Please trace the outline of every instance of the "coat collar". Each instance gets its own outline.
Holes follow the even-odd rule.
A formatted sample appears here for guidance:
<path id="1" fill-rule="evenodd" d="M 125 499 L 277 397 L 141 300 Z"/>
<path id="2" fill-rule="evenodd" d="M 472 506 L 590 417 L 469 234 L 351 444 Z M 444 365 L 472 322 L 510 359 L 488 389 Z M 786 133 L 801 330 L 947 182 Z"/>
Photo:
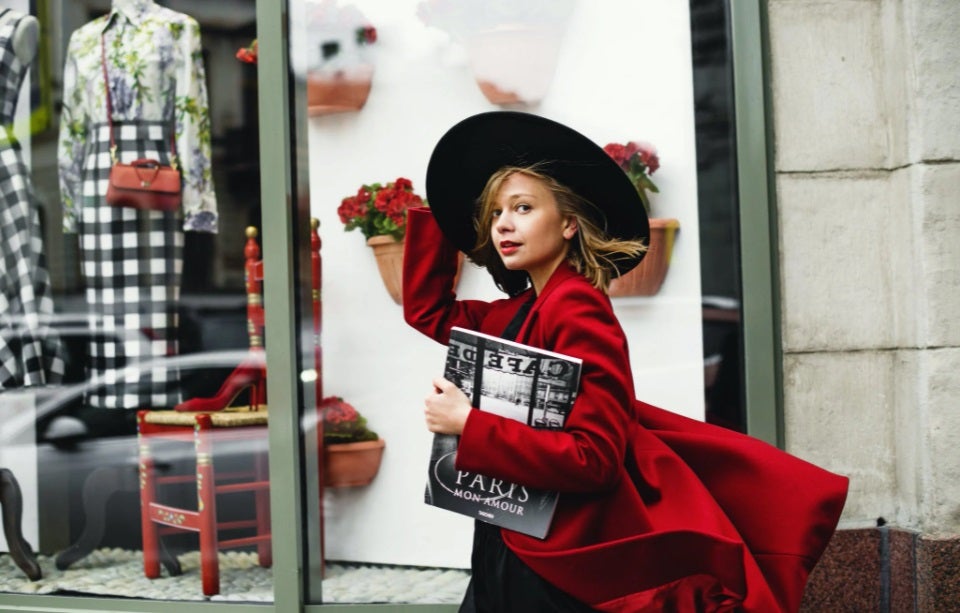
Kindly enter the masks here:
<path id="1" fill-rule="evenodd" d="M 564 282 L 572 278 L 579 277 L 582 275 L 569 263 L 564 262 L 556 268 L 540 293 L 536 298 L 530 312 L 527 317 L 517 336 L 517 339 L 525 339 L 518 342 L 525 342 L 529 331 L 529 327 L 536 318 L 540 308 L 549 297 L 552 292 Z M 518 295 L 519 303 L 530 299 L 534 290 L 531 288 Z"/>

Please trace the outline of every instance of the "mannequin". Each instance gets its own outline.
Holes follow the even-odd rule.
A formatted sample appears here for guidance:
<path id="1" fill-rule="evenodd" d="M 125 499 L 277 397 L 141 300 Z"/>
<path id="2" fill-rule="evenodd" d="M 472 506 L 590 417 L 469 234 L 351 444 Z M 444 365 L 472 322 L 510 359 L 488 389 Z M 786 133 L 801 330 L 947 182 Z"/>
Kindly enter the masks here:
<path id="1" fill-rule="evenodd" d="M 87 423 L 109 424 L 110 434 L 134 434 L 136 409 L 168 409 L 182 402 L 179 373 L 166 360 L 178 354 L 178 310 L 183 262 L 184 232 L 217 232 L 217 209 L 211 170 L 210 127 L 199 24 L 191 16 L 165 8 L 150 0 L 113 0 L 110 12 L 81 26 L 70 35 L 63 72 L 63 101 L 58 148 L 58 160 L 64 232 L 79 234 L 80 260 L 92 331 L 99 332 L 88 345 L 87 378 L 99 378 L 108 384 L 87 391 L 82 410 Z M 117 160 L 128 163 L 139 158 L 151 158 L 168 165 L 175 153 L 183 180 L 181 210 L 167 213 L 109 206 L 104 200 L 110 167 L 111 131 L 115 139 Z M 84 481 L 85 528 L 79 539 L 56 557 L 57 568 L 66 569 L 98 545 L 105 531 L 106 502 L 115 491 L 137 491 L 138 484 L 135 448 L 118 463 L 98 467 Z M 163 561 L 172 575 L 180 573 L 176 558 L 167 554 Z M 112 113 L 107 117 L 107 95 Z"/>
<path id="2" fill-rule="evenodd" d="M 12 122 L 23 76 L 36 55 L 39 28 L 36 18 L 9 10 L 2 10 L 0 14 L 0 61 L 7 55 L 12 55 L 8 70 L 0 67 L 0 105 L 3 125 L 7 127 Z M 4 243 L 0 249 L 9 249 L 7 240 L 14 238 L 21 241 L 31 235 L 31 229 L 39 232 L 38 214 L 28 190 L 13 191 L 14 180 L 18 183 L 29 179 L 17 145 L 5 127 L 0 137 L 0 220 L 3 224 Z M 41 571 L 31 547 L 21 533 L 22 495 L 18 482 L 11 471 L 0 467 L 0 509 L 5 537 L 10 555 L 21 570 L 32 580 L 41 579 Z M 11 290 L 2 294 L 11 313 L 0 313 L 0 322 L 6 323 L 10 315 L 26 315 L 26 311 L 15 314 L 16 307 L 32 305 L 30 301 L 24 299 L 20 276 L 8 268 L 6 263 L 8 256 L 14 259 L 25 258 L 29 261 L 39 263 L 29 246 L 22 246 L 9 254 L 3 252 L 0 275 L 6 283 L 15 283 Z M 21 354 L 4 343 L 0 341 L 0 357 L 7 365 L 0 367 L 0 384 L 14 385 L 42 378 L 42 373 L 27 372 Z M 27 221 L 27 229 L 19 232 L 9 224 Z M 27 340 L 28 345 L 35 351 L 40 342 Z M 41 283 L 41 291 L 44 278 L 37 278 Z M 3 193 L 9 188 L 9 197 Z"/>
<path id="3" fill-rule="evenodd" d="M 81 269 L 87 287 L 86 296 L 91 314 L 91 327 L 109 334 L 89 343 L 88 377 L 102 376 L 109 384 L 86 394 L 85 405 L 93 409 L 121 409 L 128 413 L 132 430 L 134 409 L 168 409 L 182 401 L 179 373 L 162 361 L 178 353 L 178 314 L 185 231 L 216 232 L 217 212 L 211 169 L 210 131 L 199 25 L 191 16 L 165 8 L 150 0 L 113 0 L 111 12 L 80 27 L 70 35 L 64 66 L 63 105 L 58 152 L 64 231 L 79 233 Z M 182 209 L 167 213 L 109 206 L 104 199 L 111 161 L 111 132 L 116 142 L 118 161 L 127 162 L 147 157 L 168 165 L 175 155 L 182 177 Z M 113 114 L 107 118 L 107 95 Z"/>
<path id="4" fill-rule="evenodd" d="M 156 7 L 156 3 L 151 0 L 112 0 L 112 7 L 127 12 L 142 14 Z"/>
<path id="5" fill-rule="evenodd" d="M 24 66 L 31 65 L 36 56 L 39 37 L 39 25 L 37 19 L 31 15 L 25 15 L 9 9 L 0 16 L 0 26 L 10 22 L 17 22 L 13 37 L 13 48 L 17 58 Z"/>
<path id="6" fill-rule="evenodd" d="M 58 383 L 62 378 L 64 367 L 62 348 L 54 335 L 45 329 L 45 320 L 54 313 L 49 276 L 44 259 L 38 206 L 30 180 L 30 175 L 19 146 L 10 128 L 15 122 L 17 104 L 24 79 L 37 52 L 39 28 L 36 18 L 6 8 L 0 12 L 0 127 L 0 204 L 0 327 L 4 332 L 0 337 L 0 389 Z"/>

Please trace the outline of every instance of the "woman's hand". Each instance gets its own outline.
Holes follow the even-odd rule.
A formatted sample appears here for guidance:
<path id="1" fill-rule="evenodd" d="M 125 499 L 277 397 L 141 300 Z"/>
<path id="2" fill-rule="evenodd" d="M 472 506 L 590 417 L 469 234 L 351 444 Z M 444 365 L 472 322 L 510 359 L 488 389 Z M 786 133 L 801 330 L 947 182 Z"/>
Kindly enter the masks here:
<path id="1" fill-rule="evenodd" d="M 435 433 L 459 435 L 461 434 L 469 414 L 472 409 L 468 398 L 453 382 L 441 377 L 433 380 L 434 392 L 425 399 L 425 406 L 424 413 L 428 430 Z"/>

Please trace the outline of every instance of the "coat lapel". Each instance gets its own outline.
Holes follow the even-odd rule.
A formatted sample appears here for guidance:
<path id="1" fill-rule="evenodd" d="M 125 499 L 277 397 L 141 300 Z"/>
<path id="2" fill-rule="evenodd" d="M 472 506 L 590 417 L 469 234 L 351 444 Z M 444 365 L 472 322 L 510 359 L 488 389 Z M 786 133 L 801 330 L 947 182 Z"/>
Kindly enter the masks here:
<path id="1" fill-rule="evenodd" d="M 568 279 L 574 278 L 580 275 L 574 268 L 567 264 L 561 264 L 553 273 L 541 292 L 537 297 L 526 319 L 517 336 L 517 341 L 526 344 L 537 344 L 538 338 L 530 338 L 534 325 L 538 318 L 538 314 L 543 305 L 550 300 L 550 296 L 558 286 Z"/>

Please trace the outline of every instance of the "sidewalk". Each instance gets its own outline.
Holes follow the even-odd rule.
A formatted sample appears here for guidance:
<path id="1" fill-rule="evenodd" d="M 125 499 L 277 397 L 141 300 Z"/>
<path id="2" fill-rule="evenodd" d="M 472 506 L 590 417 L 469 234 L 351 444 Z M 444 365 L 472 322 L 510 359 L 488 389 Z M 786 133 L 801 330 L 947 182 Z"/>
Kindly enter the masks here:
<path id="1" fill-rule="evenodd" d="M 192 552 L 178 556 L 184 572 L 178 577 L 169 577 L 164 570 L 160 578 L 151 580 L 144 577 L 141 552 L 116 549 L 99 549 L 65 571 L 57 570 L 52 557 L 38 556 L 44 576 L 36 582 L 29 581 L 7 554 L 0 554 L 0 598 L 5 593 L 38 594 L 74 593 L 165 600 L 207 600 L 201 592 L 199 570 L 199 552 Z M 469 572 L 462 570 L 329 563 L 323 585 L 324 604 L 352 603 L 455 604 L 460 602 L 469 580 Z M 269 602 L 273 600 L 272 571 L 258 566 L 256 554 L 243 552 L 220 553 L 221 595 L 210 597 L 210 601 Z"/>

